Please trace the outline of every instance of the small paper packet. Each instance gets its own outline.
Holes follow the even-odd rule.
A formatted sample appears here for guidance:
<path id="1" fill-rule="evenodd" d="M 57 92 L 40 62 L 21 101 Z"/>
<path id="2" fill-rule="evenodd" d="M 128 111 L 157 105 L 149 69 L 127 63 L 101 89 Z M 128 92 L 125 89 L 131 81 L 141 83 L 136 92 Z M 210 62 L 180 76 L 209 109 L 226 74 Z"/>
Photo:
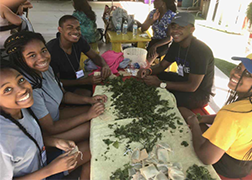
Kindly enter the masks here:
<path id="1" fill-rule="evenodd" d="M 100 71 L 96 71 L 95 73 L 94 71 L 94 76 L 101 76 L 101 72 Z"/>

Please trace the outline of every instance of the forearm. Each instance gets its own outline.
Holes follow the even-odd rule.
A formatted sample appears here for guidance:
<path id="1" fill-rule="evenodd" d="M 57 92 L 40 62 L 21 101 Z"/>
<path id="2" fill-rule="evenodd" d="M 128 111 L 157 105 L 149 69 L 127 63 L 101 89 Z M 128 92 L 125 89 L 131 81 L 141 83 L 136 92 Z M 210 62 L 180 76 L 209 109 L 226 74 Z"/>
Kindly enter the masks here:
<path id="1" fill-rule="evenodd" d="M 58 139 L 59 138 L 57 138 L 50 136 L 43 136 L 43 141 L 45 146 L 52 147 L 56 147 L 56 143 Z"/>
<path id="2" fill-rule="evenodd" d="M 3 17 L 9 21 L 7 22 L 11 22 L 9 23 L 16 25 L 20 25 L 22 22 L 21 18 L 17 15 L 12 12 L 9 8 L 3 5 L 2 6 L 1 4 L 0 9 L 4 12 L 0 14 L 3 16 L 5 16 Z"/>
<path id="3" fill-rule="evenodd" d="M 63 97 L 63 100 L 62 101 L 67 104 L 86 104 L 90 103 L 92 99 L 91 97 L 87 97 L 76 94 L 70 92 L 66 92 Z"/>
<path id="4" fill-rule="evenodd" d="M 152 70 L 152 74 L 155 75 L 156 75 L 162 72 L 167 68 L 165 67 L 163 67 L 160 63 L 158 64 L 157 64 L 151 67 Z"/>
<path id="5" fill-rule="evenodd" d="M 149 28 L 153 23 L 151 20 L 147 20 L 142 24 L 140 24 L 142 25 L 138 27 L 141 27 L 141 31 L 143 32 L 148 30 Z"/>
<path id="6" fill-rule="evenodd" d="M 191 130 L 192 134 L 192 138 L 193 144 L 194 149 L 198 157 L 200 157 L 201 156 L 200 149 L 202 145 L 203 145 L 206 140 L 202 135 L 202 132 L 200 128 L 199 124 L 195 124 L 192 128 Z"/>
<path id="7" fill-rule="evenodd" d="M 171 37 L 167 37 L 163 39 L 154 44 L 153 46 L 157 47 L 156 48 L 164 45 L 169 43 L 170 42 L 172 38 Z M 168 47 L 167 48 L 168 50 Z"/>
<path id="8" fill-rule="evenodd" d="M 201 123 L 212 124 L 216 116 L 217 115 L 205 115 L 204 117 L 203 115 L 199 121 L 199 123 Z"/>
<path id="9" fill-rule="evenodd" d="M 57 121 L 55 121 L 48 125 L 49 124 L 42 124 L 41 122 L 41 125 L 46 135 L 54 135 L 65 132 L 72 129 L 85 122 L 91 119 L 92 118 L 89 118 L 88 112 L 83 112 L 82 114 L 69 118 L 64 119 L 60 119 Z"/>
<path id="10" fill-rule="evenodd" d="M 49 167 L 47 166 L 39 170 L 24 176 L 16 178 L 13 179 L 18 180 L 28 180 L 26 179 L 38 180 L 45 179 L 45 178 L 50 176 L 54 174 L 50 169 L 51 168 L 47 168 Z"/>
<path id="11" fill-rule="evenodd" d="M 148 30 L 150 26 L 151 25 L 141 24 L 141 31 L 144 32 Z"/>
<path id="12" fill-rule="evenodd" d="M 100 56 L 98 54 L 95 56 L 96 57 L 91 60 L 95 63 L 93 64 L 97 64 L 96 65 L 101 67 L 108 66 L 104 59 Z"/>
<path id="13" fill-rule="evenodd" d="M 90 84 L 89 80 L 86 78 L 82 78 L 80 79 L 75 79 L 71 80 L 65 79 L 60 79 L 60 80 L 63 84 L 65 86 L 74 86 L 79 85 Z"/>
<path id="14" fill-rule="evenodd" d="M 195 92 L 196 90 L 196 88 L 192 85 L 193 84 L 187 81 L 183 82 L 175 82 L 167 81 L 166 84 L 167 84 L 166 89 L 171 90 L 173 90 L 185 92 Z"/>

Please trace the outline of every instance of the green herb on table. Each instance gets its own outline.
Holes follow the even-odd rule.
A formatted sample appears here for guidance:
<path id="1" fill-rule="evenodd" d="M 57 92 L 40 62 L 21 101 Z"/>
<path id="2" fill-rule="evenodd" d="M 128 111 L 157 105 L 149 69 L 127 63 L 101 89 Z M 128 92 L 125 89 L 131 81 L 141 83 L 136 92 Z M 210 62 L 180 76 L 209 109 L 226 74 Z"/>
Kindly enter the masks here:
<path id="1" fill-rule="evenodd" d="M 114 124 L 109 124 L 108 126 L 111 130 L 113 128 Z"/>
<path id="2" fill-rule="evenodd" d="M 185 147 L 187 147 L 189 144 L 185 141 L 184 141 L 180 144 L 183 145 Z"/>
<path id="3" fill-rule="evenodd" d="M 103 139 L 103 142 L 108 146 L 114 142 L 109 139 Z"/>
<path id="4" fill-rule="evenodd" d="M 183 125 L 183 123 L 178 120 L 177 121 L 178 126 L 179 125 Z"/>
<path id="5" fill-rule="evenodd" d="M 119 168 L 113 173 L 112 174 L 110 177 L 110 180 L 129 180 L 132 178 L 130 177 L 129 177 L 128 173 L 128 169 L 132 168 L 133 167 L 128 163 L 129 164 L 125 164 L 123 169 Z"/>
<path id="6" fill-rule="evenodd" d="M 187 174 L 187 178 L 185 179 L 190 180 L 214 180 L 211 176 L 209 172 L 205 167 L 196 165 L 195 163 L 194 165 L 189 167 L 186 172 Z"/>
<path id="7" fill-rule="evenodd" d="M 117 150 L 119 147 L 119 143 L 120 142 L 116 141 L 112 144 Z"/>
<path id="8" fill-rule="evenodd" d="M 170 128 L 172 129 L 176 129 L 175 122 L 179 120 L 175 113 L 167 114 L 168 111 L 174 108 L 169 106 L 169 102 L 166 100 L 161 100 L 161 95 L 159 95 L 159 91 L 154 87 L 148 86 L 141 81 L 134 78 L 126 79 L 124 82 L 121 75 L 118 77 L 110 80 L 105 83 L 108 88 L 108 91 L 113 92 L 112 97 L 112 107 L 113 105 L 115 110 L 114 114 L 117 115 L 117 120 L 129 118 L 135 118 L 131 123 L 124 125 L 110 124 L 107 126 L 111 129 L 114 129 L 114 136 L 119 140 L 127 139 L 127 144 L 134 142 L 138 142 L 142 143 L 145 148 L 150 151 L 157 141 L 161 139 L 162 137 L 161 131 L 166 131 Z"/>

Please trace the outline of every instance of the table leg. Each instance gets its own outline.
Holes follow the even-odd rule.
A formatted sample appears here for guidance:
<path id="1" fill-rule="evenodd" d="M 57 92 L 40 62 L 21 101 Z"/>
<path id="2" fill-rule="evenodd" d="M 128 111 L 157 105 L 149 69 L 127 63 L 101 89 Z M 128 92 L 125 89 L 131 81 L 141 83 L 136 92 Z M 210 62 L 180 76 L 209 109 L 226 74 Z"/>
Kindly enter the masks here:
<path id="1" fill-rule="evenodd" d="M 141 48 L 146 49 L 146 42 L 138 42 L 137 45 L 137 47 Z"/>
<path id="2" fill-rule="evenodd" d="M 110 42 L 110 40 L 108 34 L 106 32 L 105 36 L 105 40 L 106 44 Z"/>
<path id="3" fill-rule="evenodd" d="M 112 50 L 116 52 L 121 52 L 122 51 L 121 47 L 121 43 L 118 43 L 112 42 Z"/>

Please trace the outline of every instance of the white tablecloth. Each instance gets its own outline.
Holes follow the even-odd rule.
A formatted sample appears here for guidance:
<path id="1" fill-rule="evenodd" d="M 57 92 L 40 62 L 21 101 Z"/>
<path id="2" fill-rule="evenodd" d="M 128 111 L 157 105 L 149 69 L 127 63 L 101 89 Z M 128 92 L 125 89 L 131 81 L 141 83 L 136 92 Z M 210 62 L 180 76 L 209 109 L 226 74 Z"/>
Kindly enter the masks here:
<path id="1" fill-rule="evenodd" d="M 123 168 L 123 165 L 131 161 L 128 155 L 124 156 L 125 148 L 127 140 L 121 140 L 118 149 L 111 145 L 109 146 L 110 148 L 106 154 L 104 154 L 107 150 L 107 145 L 103 141 L 103 139 L 118 140 L 113 137 L 108 136 L 113 133 L 113 129 L 108 128 L 108 124 L 112 124 L 115 123 L 124 125 L 132 121 L 132 119 L 127 119 L 115 121 L 116 115 L 113 114 L 114 109 L 111 105 L 111 97 L 112 93 L 107 91 L 107 88 L 104 86 L 96 86 L 94 95 L 102 94 L 106 94 L 108 96 L 108 100 L 106 104 L 106 110 L 104 114 L 96 118 L 91 121 L 90 144 L 91 151 L 92 155 L 91 164 L 91 180 L 109 180 L 109 178 L 114 171 L 119 168 Z M 168 143 L 172 149 L 172 152 L 168 155 L 170 155 L 170 162 L 177 162 L 181 164 L 184 173 L 186 176 L 186 171 L 190 165 L 196 164 L 200 166 L 204 166 L 197 157 L 193 149 L 191 132 L 176 107 L 175 108 L 176 104 L 174 96 L 166 90 L 159 88 L 159 94 L 161 95 L 161 99 L 165 99 L 169 101 L 169 106 L 175 107 L 166 113 L 176 113 L 183 125 L 178 126 L 175 122 L 177 128 L 174 130 L 170 129 L 162 133 L 163 137 L 160 143 L 164 141 Z M 205 166 L 210 172 L 212 177 L 216 179 L 220 179 L 211 165 L 207 165 L 209 166 Z M 131 143 L 131 149 L 144 147 L 139 143 Z M 180 144 L 184 141 L 188 142 L 189 146 L 185 147 Z M 172 130 L 173 133 L 169 132 Z"/>

